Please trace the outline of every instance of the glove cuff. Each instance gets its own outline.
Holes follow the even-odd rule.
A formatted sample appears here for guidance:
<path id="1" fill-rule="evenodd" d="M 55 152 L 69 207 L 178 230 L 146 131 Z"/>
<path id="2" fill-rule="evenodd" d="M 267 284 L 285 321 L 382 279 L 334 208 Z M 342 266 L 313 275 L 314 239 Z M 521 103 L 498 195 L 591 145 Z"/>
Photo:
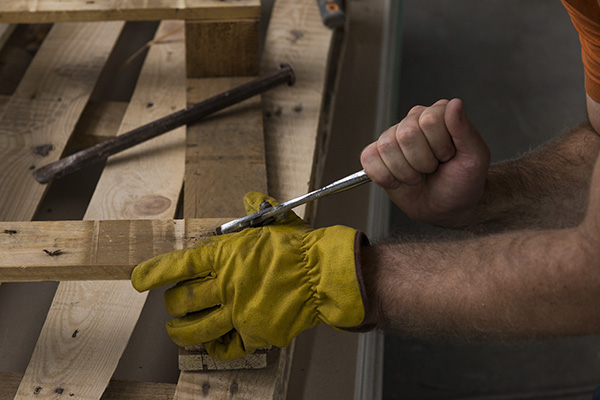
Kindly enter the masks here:
<path id="1" fill-rule="evenodd" d="M 363 322 L 356 327 L 344 328 L 337 328 L 349 332 L 367 332 L 374 329 L 376 327 L 376 323 L 370 321 L 370 317 L 369 312 L 371 309 L 367 291 L 363 274 L 361 252 L 362 246 L 369 246 L 370 244 L 368 237 L 362 231 L 356 231 L 354 250 L 355 266 L 355 270 L 363 305 L 365 312 L 365 316 Z"/>

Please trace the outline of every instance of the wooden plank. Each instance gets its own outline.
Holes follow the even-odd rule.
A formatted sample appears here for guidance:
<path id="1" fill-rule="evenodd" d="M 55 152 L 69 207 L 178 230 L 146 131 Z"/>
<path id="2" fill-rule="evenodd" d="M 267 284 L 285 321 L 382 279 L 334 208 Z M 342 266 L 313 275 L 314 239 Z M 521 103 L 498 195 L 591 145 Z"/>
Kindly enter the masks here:
<path id="1" fill-rule="evenodd" d="M 224 399 L 229 398 L 250 400 L 269 399 L 284 400 L 286 395 L 293 352 L 293 345 L 281 350 L 277 361 L 269 364 L 267 368 L 255 370 L 245 370 L 204 372 L 182 372 L 177 387 L 174 399 L 181 400 L 205 398 L 210 399 Z"/>
<path id="2" fill-rule="evenodd" d="M 102 395 L 101 400 L 110 400 L 114 399 L 123 400 L 172 400 L 175 390 L 175 384 L 116 380 L 111 380 L 104 394 Z M 22 380 L 23 374 L 17 373 L 0 372 L 0 400 L 8 400 L 13 399 L 17 392 L 20 381 Z M 47 392 L 53 392 L 56 397 L 66 396 L 69 398 L 75 398 L 63 390 L 62 393 L 58 393 L 63 388 L 45 388 L 41 387 L 37 393 L 31 393 L 36 399 L 38 395 Z"/>
<path id="3" fill-rule="evenodd" d="M 249 191 L 267 192 L 265 153 L 262 113 L 260 97 L 256 96 L 224 111 L 199 124 L 189 126 L 187 136 L 186 171 L 184 201 L 184 217 L 191 218 L 225 217 L 236 218 L 245 215 L 242 198 Z M 188 102 L 192 103 L 200 101 L 253 79 L 249 78 L 188 79 Z"/>
<path id="4" fill-rule="evenodd" d="M 267 139 L 267 166 L 269 186 L 269 194 L 285 199 L 304 193 L 311 187 L 314 156 L 318 143 L 318 132 L 332 33 L 322 25 L 317 3 L 309 0 L 296 1 L 288 0 L 278 0 L 275 4 L 267 34 L 262 67 L 264 71 L 275 68 L 282 62 L 289 62 L 297 73 L 297 81 L 294 87 L 282 87 L 274 90 L 267 96 L 263 95 L 263 107 L 265 111 L 265 134 Z M 285 398 L 294 345 L 280 353 L 279 361 L 262 370 L 223 371 L 218 373 L 196 372 L 183 372 L 179 379 L 175 399 L 191 399 L 199 395 L 216 399 L 234 395 L 250 399 L 268 399 Z"/>
<path id="5" fill-rule="evenodd" d="M 110 1 L 98 0 L 3 0 L 0 4 L 0 22 L 19 23 L 70 22 L 122 20 L 132 21 L 137 20 L 194 19 L 223 19 L 258 18 L 260 14 L 260 0 L 254 0 L 122 0 L 114 0 Z"/>
<path id="6" fill-rule="evenodd" d="M 322 24 L 318 8 L 315 1 L 307 0 L 298 1 L 286 0 L 277 0 L 274 6 L 266 41 L 261 67 L 264 72 L 277 67 L 281 62 L 287 62 L 293 66 L 297 79 L 295 85 L 290 87 L 280 87 L 263 95 L 263 105 L 265 112 L 265 132 L 269 194 L 282 201 L 301 195 L 314 188 L 315 182 L 313 174 L 316 151 L 321 144 L 320 139 L 319 124 L 326 84 L 329 57 L 333 32 Z M 309 217 L 302 207 L 295 210 L 299 215 Z"/>
<path id="7" fill-rule="evenodd" d="M 216 227 L 228 221 L 224 219 L 158 220 L 54 221 L 14 222 L 0 222 L 0 282 L 19 281 L 111 280 L 128 280 L 134 267 L 139 263 L 154 256 L 179 248 L 185 248 L 193 245 L 202 238 L 212 235 Z"/>
<path id="8" fill-rule="evenodd" d="M 15 28 L 13 33 L 9 36 L 4 36 L 0 41 L 7 40 L 0 52 L 0 93 L 4 95 L 13 95 L 47 35 L 52 28 L 52 24 L 11 25 Z"/>
<path id="9" fill-rule="evenodd" d="M 101 281 L 62 282 L 58 288 L 34 352 L 18 391 L 17 399 L 30 398 L 36 387 L 60 387 L 78 399 L 99 399 L 106 388 L 130 337 L 147 296 L 136 292 L 129 282 Z M 173 217 L 184 174 L 185 129 L 181 128 L 110 158 L 84 218 L 88 220 L 117 219 L 157 219 Z M 168 41 L 152 46 L 149 52 L 121 128 L 121 133 L 185 106 L 185 74 L 183 30 Z M 181 21 L 162 22 L 157 32 L 157 36 L 175 28 Z M 57 393 L 49 393 L 35 398 L 55 398 Z"/>
<path id="10" fill-rule="evenodd" d="M 209 356 L 204 347 L 200 345 L 199 348 L 195 348 L 191 350 L 179 348 L 178 364 L 181 371 L 223 370 L 240 369 L 260 369 L 268 367 L 269 357 L 272 362 L 277 359 L 279 353 L 279 349 L 272 350 L 271 348 L 259 349 L 254 353 L 250 354 L 245 357 L 229 361 L 221 361 Z"/>
<path id="11" fill-rule="evenodd" d="M 245 215 L 242 198 L 248 191 L 267 191 L 264 139 L 260 98 L 255 97 L 221 113 L 202 123 L 188 127 L 184 205 L 184 216 L 188 218 L 195 217 L 222 216 L 232 218 Z M 217 77 L 233 75 L 244 75 L 248 77 L 241 78 L 188 79 L 188 103 L 198 102 L 250 80 L 249 76 L 258 74 L 258 19 L 213 22 L 199 21 L 186 22 L 187 77 Z M 267 353 L 263 352 L 230 362 L 222 362 L 209 356 L 201 345 L 192 349 L 180 349 L 179 362 L 181 370 L 233 369 L 263 366 L 267 365 Z M 180 376 L 179 387 L 195 386 L 185 374 Z"/>
<path id="12" fill-rule="evenodd" d="M 186 21 L 186 61 L 188 78 L 196 78 L 257 75 L 259 67 L 259 19 L 245 19 L 243 20 L 213 21 Z"/>
<path id="13" fill-rule="evenodd" d="M 90 95 L 107 58 L 117 39 L 123 23 L 119 22 L 75 24 L 54 25 L 0 118 L 0 220 L 31 220 L 46 189 L 46 185 L 40 185 L 30 174 L 34 168 L 59 158 Z M 73 38 L 86 38 L 79 41 Z"/>

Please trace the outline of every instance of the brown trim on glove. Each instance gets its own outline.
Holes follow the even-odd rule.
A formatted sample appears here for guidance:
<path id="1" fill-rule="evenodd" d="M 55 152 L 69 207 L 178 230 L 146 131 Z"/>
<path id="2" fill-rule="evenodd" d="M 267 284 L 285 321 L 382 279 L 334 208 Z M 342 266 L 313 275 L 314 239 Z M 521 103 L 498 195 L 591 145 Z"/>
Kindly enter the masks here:
<path id="1" fill-rule="evenodd" d="M 366 286 L 363 274 L 361 252 L 363 246 L 369 246 L 370 244 L 368 237 L 363 232 L 357 231 L 355 238 L 354 250 L 355 262 L 355 270 L 363 304 L 365 315 L 363 322 L 359 326 L 348 328 L 339 328 L 345 331 L 354 332 L 367 332 L 376 328 L 377 322 L 372 314 Z"/>

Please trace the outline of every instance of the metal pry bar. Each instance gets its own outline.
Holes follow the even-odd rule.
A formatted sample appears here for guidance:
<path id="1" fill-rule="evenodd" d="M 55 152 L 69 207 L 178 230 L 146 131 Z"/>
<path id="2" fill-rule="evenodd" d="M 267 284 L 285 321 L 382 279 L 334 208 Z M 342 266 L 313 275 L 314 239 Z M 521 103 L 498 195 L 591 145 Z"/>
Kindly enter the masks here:
<path id="1" fill-rule="evenodd" d="M 287 212 L 292 209 L 313 200 L 332 194 L 338 193 L 358 186 L 371 181 L 364 170 L 357 172 L 314 191 L 287 201 L 271 207 L 266 207 L 254 213 L 238 219 L 226 223 L 215 229 L 217 235 L 237 232 L 249 227 L 256 227 L 265 225 L 278 220 L 284 218 Z"/>
<path id="2" fill-rule="evenodd" d="M 286 83 L 291 86 L 295 81 L 295 74 L 290 64 L 281 64 L 280 69 L 260 77 L 200 102 L 134 129 L 119 136 L 107 140 L 94 146 L 77 152 L 59 160 L 48 164 L 34 171 L 33 176 L 38 182 L 43 184 L 81 169 L 97 162 L 105 160 L 110 156 L 170 131 L 176 128 L 199 120 L 211 114 L 271 89 L 279 85 Z"/>

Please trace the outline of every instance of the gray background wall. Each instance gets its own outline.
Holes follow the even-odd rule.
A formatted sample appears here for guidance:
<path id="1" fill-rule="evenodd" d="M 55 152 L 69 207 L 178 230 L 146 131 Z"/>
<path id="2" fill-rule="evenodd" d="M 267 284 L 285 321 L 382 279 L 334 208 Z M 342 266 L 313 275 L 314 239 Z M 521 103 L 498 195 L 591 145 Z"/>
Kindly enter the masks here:
<path id="1" fill-rule="evenodd" d="M 399 89 L 399 115 L 403 115 L 415 104 L 428 105 L 440 98 L 461 97 L 465 102 L 468 114 L 491 148 L 493 160 L 511 158 L 556 135 L 585 118 L 585 99 L 578 37 L 560 1 L 538 0 L 458 0 L 448 1 L 426 0 L 404 0 L 402 54 L 401 77 Z M 508 345 L 465 344 L 459 345 L 409 342 L 387 335 L 385 347 L 384 399 L 591 399 L 592 388 L 600 383 L 600 337 L 558 340 L 539 343 Z M 394 212 L 393 224 L 404 227 L 413 226 L 400 212 Z"/>

